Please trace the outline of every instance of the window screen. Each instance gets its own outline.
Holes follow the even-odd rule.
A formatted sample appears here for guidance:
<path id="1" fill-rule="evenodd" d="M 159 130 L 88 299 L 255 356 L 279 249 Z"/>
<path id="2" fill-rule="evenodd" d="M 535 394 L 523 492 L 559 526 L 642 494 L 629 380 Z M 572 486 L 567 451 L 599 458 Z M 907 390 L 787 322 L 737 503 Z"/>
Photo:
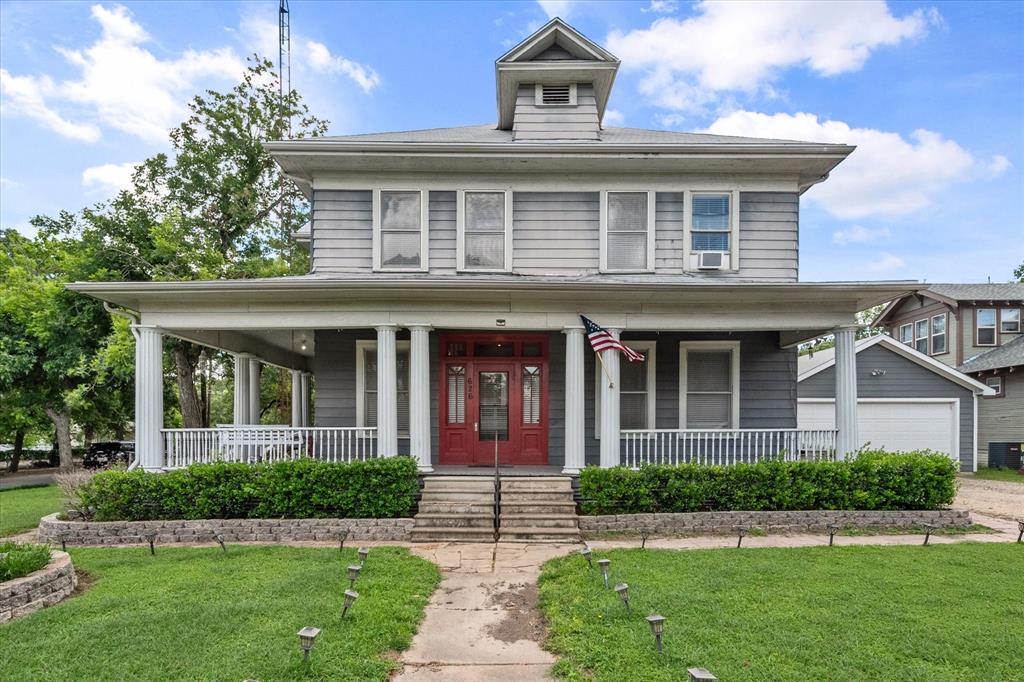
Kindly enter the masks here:
<path id="1" fill-rule="evenodd" d="M 648 198 L 645 192 L 609 192 L 607 196 L 607 268 L 614 270 L 642 270 L 648 268 Z"/>
<path id="2" fill-rule="evenodd" d="M 466 192 L 465 198 L 464 252 L 465 256 L 465 269 L 505 269 L 505 194 L 501 192 Z"/>
<path id="3" fill-rule="evenodd" d="M 382 268 L 419 269 L 421 262 L 421 194 L 417 192 L 404 192 L 382 191 L 380 195 L 380 258 Z"/>
<path id="4" fill-rule="evenodd" d="M 694 195 L 692 204 L 691 251 L 729 251 L 730 245 L 730 194 L 721 195 Z"/>
<path id="5" fill-rule="evenodd" d="M 728 350 L 716 351 L 691 351 L 687 352 L 686 383 L 686 428 L 695 429 L 733 428 L 731 411 L 733 386 L 732 385 L 732 352 Z"/>

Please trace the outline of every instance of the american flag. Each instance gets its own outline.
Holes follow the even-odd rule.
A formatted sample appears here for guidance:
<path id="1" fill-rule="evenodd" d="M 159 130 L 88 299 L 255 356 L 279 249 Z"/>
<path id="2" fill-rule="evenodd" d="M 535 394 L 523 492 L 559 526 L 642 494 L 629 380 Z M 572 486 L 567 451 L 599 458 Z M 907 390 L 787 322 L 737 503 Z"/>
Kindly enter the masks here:
<path id="1" fill-rule="evenodd" d="M 582 321 L 589 340 L 595 352 L 599 353 L 605 350 L 612 349 L 618 350 L 622 352 L 630 362 L 640 361 L 641 362 L 645 360 L 645 355 L 628 347 L 615 338 L 610 332 L 598 325 L 587 317 L 580 315 Z"/>

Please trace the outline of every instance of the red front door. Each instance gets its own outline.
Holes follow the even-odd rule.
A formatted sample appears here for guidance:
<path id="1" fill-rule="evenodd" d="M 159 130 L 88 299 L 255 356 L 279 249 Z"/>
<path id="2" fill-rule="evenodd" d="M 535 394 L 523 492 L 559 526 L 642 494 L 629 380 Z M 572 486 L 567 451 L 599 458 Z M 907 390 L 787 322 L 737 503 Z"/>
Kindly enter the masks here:
<path id="1" fill-rule="evenodd" d="M 445 335 L 441 337 L 440 410 L 440 464 L 494 465 L 496 456 L 500 464 L 547 464 L 548 421 L 547 416 L 547 341 L 545 337 L 522 335 Z"/>

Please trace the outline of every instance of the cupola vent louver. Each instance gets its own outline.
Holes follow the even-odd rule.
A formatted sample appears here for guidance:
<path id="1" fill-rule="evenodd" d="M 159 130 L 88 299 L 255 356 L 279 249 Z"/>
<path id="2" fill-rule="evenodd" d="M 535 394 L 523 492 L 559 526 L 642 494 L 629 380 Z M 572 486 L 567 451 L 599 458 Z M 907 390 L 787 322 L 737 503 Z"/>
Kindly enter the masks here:
<path id="1" fill-rule="evenodd" d="M 539 84 L 537 96 L 538 104 L 545 105 L 571 105 L 576 104 L 576 87 L 574 83 L 572 84 Z"/>

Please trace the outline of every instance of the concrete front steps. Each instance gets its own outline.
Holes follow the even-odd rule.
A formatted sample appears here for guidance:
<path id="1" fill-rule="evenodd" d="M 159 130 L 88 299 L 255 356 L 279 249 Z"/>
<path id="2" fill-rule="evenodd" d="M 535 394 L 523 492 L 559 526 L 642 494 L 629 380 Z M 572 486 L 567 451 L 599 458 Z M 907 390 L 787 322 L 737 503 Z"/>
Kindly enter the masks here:
<path id="1" fill-rule="evenodd" d="M 567 477 L 545 476 L 524 477 L 502 476 L 501 481 L 501 498 L 499 528 L 499 540 L 506 542 L 578 542 L 580 538 L 571 478 Z"/>
<path id="2" fill-rule="evenodd" d="M 494 542 L 494 478 L 487 476 L 427 476 L 424 481 L 419 508 L 411 534 L 413 541 L 426 542 L 454 541 L 471 542 Z"/>

